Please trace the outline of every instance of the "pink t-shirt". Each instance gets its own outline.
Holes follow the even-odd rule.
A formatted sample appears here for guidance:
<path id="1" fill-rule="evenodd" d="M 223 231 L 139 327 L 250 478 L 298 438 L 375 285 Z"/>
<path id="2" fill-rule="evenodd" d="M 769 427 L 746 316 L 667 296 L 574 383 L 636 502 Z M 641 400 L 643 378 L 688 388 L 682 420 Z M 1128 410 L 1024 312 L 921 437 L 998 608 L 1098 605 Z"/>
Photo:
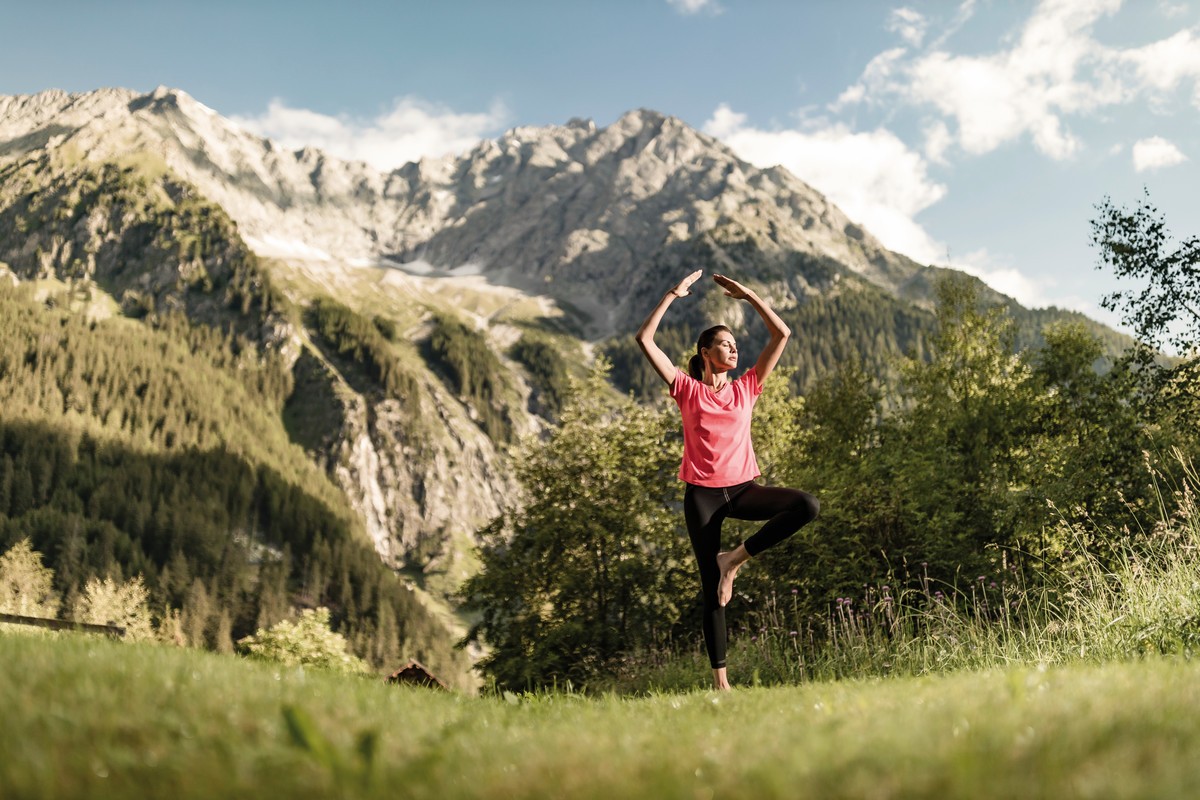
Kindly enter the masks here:
<path id="1" fill-rule="evenodd" d="M 760 476 L 751 440 L 751 418 L 753 407 L 762 390 L 756 371 L 752 368 L 719 392 L 714 393 L 705 385 L 682 370 L 677 370 L 670 392 L 680 409 L 683 421 L 684 450 L 679 479 L 692 484 L 708 487 L 726 487 L 746 482 Z"/>

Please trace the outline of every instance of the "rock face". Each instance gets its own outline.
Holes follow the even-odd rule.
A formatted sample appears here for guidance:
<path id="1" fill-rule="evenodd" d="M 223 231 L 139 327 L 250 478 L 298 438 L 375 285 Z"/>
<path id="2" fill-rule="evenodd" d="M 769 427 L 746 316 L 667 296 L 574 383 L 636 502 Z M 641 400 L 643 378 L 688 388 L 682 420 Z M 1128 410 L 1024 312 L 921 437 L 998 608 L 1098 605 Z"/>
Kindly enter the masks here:
<path id="1" fill-rule="evenodd" d="M 510 378 L 512 424 L 517 433 L 535 431 L 540 423 L 526 411 L 531 390 L 520 367 L 504 354 L 523 329 L 506 316 L 524 303 L 551 314 L 556 301 L 573 312 L 576 329 L 591 340 L 633 330 L 647 310 L 645 301 L 697 262 L 745 270 L 774 264 L 750 276 L 782 306 L 832 286 L 785 265 L 795 258 L 824 265 L 897 296 L 924 298 L 927 269 L 887 250 L 815 190 L 782 169 L 757 169 L 677 119 L 647 110 L 631 111 L 606 128 L 578 119 L 561 126 L 519 127 L 459 157 L 410 163 L 386 175 L 363 163 L 342 161 L 312 149 L 288 151 L 239 127 L 181 91 L 161 87 L 146 95 L 115 88 L 74 95 L 56 91 L 0 99 L 0 259 L 17 278 L 57 277 L 94 279 L 129 312 L 139 301 L 204 319 L 214 287 L 252 279 L 236 268 L 247 245 L 284 281 L 292 301 L 304 306 L 316 288 L 331 295 L 354 294 L 364 305 L 383 299 L 414 351 L 427 338 L 432 308 L 452 309 L 477 329 Z M 481 431 L 476 408 L 448 388 L 446 376 L 435 367 L 414 367 L 416 394 L 403 402 L 357 381 L 313 333 L 266 310 L 254 338 L 281 353 L 295 374 L 296 388 L 285 412 L 295 440 L 323 464 L 351 500 L 385 561 L 453 572 L 463 567 L 462 549 L 449 546 L 497 514 L 514 489 L 496 443 Z M 138 243 L 139 210 L 158 202 L 172 221 L 209 204 L 233 222 L 216 250 L 210 237 L 169 236 Z M 125 203 L 87 201 L 77 187 L 84 171 L 114 182 Z M 26 228 L 36 202 L 68 209 L 36 232 Z M 753 255 L 738 259 L 738 247 L 750 247 Z"/>
<path id="2" fill-rule="evenodd" d="M 290 152 L 242 130 L 181 91 L 160 88 L 147 96 L 114 89 L 79 95 L 48 92 L 34 96 L 0 98 L 0 158 L 66 143 L 89 159 L 102 160 L 133 151 L 150 152 L 235 219 L 244 238 L 261 255 L 300 260 L 418 262 L 437 271 L 478 270 L 494 282 L 582 303 L 591 318 L 587 333 L 598 337 L 634 326 L 641 311 L 628 306 L 647 280 L 660 286 L 662 270 L 678 268 L 691 252 L 683 245 L 726 233 L 752 237 L 765 252 L 799 253 L 830 260 L 892 292 L 900 292 L 921 267 L 883 247 L 819 193 L 781 168 L 759 169 L 739 159 L 725 146 L 674 118 L 647 110 L 631 111 L 606 129 L 578 119 L 562 126 L 518 127 L 460 157 L 426 160 L 383 174 L 363 163 L 341 161 L 312 149 Z"/>
<path id="3" fill-rule="evenodd" d="M 474 262 L 514 283 L 565 297 L 590 297 L 591 333 L 601 335 L 634 328 L 644 313 L 643 291 L 660 292 L 666 276 L 683 272 L 692 246 L 724 233 L 753 238 L 766 253 L 803 253 L 831 259 L 876 284 L 896 292 L 919 268 L 909 260 L 886 250 L 816 191 L 782 169 L 760 170 L 736 158 L 726 147 L 671 117 L 645 110 L 628 113 L 610 127 L 598 130 L 590 122 L 545 128 L 517 128 L 494 142 L 485 142 L 447 169 L 410 164 L 395 174 L 409 183 L 408 203 L 426 210 L 427 221 L 406 236 L 397 255 L 402 260 L 417 258 L 445 267 Z"/>

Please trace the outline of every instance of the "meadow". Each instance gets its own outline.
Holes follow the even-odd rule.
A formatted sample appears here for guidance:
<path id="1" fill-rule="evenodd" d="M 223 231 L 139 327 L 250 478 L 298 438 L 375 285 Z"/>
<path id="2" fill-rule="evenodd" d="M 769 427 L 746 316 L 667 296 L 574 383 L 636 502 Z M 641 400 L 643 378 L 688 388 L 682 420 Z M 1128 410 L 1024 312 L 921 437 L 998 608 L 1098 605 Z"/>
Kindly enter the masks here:
<path id="1" fill-rule="evenodd" d="M 224 796 L 466 798 L 563 797 L 881 798 L 904 797 L 1187 797 L 1200 779 L 1200 665 L 1192 658 L 1200 633 L 1200 526 L 1189 512 L 1169 521 L 1107 562 L 1082 554 L 1050 584 L 969 585 L 959 590 L 930 583 L 910 592 L 869 586 L 866 598 L 839 598 L 820 639 L 788 617 L 786 600 L 761 615 L 762 628 L 735 634 L 731 657 L 732 693 L 703 689 L 708 670 L 697 652 L 627 663 L 605 681 L 526 693 L 486 690 L 479 695 L 388 685 L 377 676 L 337 673 L 191 649 L 0 627 L 0 798 L 211 797 Z"/>
<path id="2" fill-rule="evenodd" d="M 702 690 L 626 696 L 555 693 L 472 696 L 382 684 L 381 680 L 273 665 L 198 651 L 119 643 L 80 636 L 56 638 L 0 635 L 0 704 L 6 716 L 0 735 L 0 795 L 6 798 L 283 796 L 288 797 L 754 797 L 1185 797 L 1200 778 L 1200 666 L 1180 658 L 1155 657 L 1122 663 L 962 671 L 940 676 L 814 682 L 796 686 L 745 688 L 724 695 Z"/>

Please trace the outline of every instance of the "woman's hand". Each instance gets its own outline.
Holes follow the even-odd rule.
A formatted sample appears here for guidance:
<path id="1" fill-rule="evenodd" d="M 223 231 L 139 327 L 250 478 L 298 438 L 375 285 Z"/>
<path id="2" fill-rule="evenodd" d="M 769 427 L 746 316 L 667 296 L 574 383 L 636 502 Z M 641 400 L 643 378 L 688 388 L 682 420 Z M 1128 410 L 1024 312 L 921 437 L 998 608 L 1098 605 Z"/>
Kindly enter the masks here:
<path id="1" fill-rule="evenodd" d="M 785 345 L 791 335 L 791 330 L 774 311 L 770 309 L 767 303 L 754 292 L 738 282 L 721 274 L 715 274 L 714 281 L 724 289 L 725 295 L 735 299 L 746 299 L 764 321 L 770 335 L 770 340 L 760 355 L 754 368 L 760 382 L 764 382 L 774 369 Z"/>
<path id="2" fill-rule="evenodd" d="M 746 299 L 749 295 L 749 290 L 737 281 L 722 275 L 718 274 L 713 276 L 714 281 L 724 289 L 725 295 L 736 299 Z"/>
<path id="3" fill-rule="evenodd" d="M 669 292 L 679 298 L 681 298 L 689 295 L 691 286 L 701 277 L 703 270 L 697 270 L 687 276 Z"/>

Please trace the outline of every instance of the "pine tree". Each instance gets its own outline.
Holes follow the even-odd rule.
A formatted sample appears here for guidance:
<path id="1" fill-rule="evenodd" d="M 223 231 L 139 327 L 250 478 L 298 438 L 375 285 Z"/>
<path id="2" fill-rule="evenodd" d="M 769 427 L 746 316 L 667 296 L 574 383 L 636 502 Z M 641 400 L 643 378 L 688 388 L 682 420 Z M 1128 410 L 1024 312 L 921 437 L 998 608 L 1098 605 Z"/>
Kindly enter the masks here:
<path id="1" fill-rule="evenodd" d="M 183 629 L 189 646 L 201 648 L 207 646 L 207 632 L 212 614 L 212 609 L 208 592 L 200 578 L 195 578 L 192 583 L 182 609 L 183 617 Z"/>

